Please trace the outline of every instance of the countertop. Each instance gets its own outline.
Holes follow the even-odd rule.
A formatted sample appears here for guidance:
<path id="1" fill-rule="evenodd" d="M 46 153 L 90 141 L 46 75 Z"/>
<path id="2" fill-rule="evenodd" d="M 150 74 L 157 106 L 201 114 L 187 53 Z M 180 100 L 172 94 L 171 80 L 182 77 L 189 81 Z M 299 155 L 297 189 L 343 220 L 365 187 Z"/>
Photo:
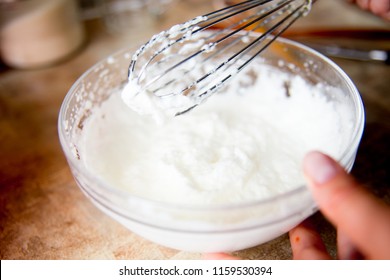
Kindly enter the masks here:
<path id="1" fill-rule="evenodd" d="M 21 70 L 2 67 L 0 74 L 0 259 L 201 259 L 201 254 L 172 250 L 152 243 L 132 233 L 96 209 L 78 188 L 71 174 L 59 143 L 57 131 L 57 120 L 60 106 L 64 97 L 71 86 L 80 75 L 99 60 L 120 49 L 142 43 L 156 32 L 210 10 L 212 1 L 177 1 L 164 16 L 142 25 L 133 25 L 128 29 L 111 33 L 100 19 L 85 20 L 87 39 L 84 46 L 66 60 L 53 66 L 30 70 Z M 366 62 L 341 59 L 333 59 L 354 81 L 362 96 L 366 112 L 365 130 L 352 173 L 378 196 L 390 203 L 389 179 L 390 107 L 390 66 L 376 62 Z M 363 47 L 390 49 L 389 40 L 390 24 L 341 0 L 317 1 L 312 13 L 295 25 L 291 32 L 306 30 L 341 29 L 387 29 L 387 39 L 383 40 L 374 37 L 356 40 L 350 37 L 320 39 L 332 43 L 337 43 Z M 278 238 L 260 246 L 234 253 L 242 258 L 251 259 L 292 259 L 287 233 Z M 335 229 L 318 213 L 313 216 L 313 220 L 324 239 L 329 252 L 335 257 Z M 308 40 L 300 37 L 295 34 L 295 40 Z"/>

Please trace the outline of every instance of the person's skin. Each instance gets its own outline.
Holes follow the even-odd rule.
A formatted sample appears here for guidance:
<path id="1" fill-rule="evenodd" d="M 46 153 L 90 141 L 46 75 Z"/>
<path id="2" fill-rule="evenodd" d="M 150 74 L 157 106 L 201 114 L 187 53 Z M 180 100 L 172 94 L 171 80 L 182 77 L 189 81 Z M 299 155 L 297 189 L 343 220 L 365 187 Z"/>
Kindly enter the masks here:
<path id="1" fill-rule="evenodd" d="M 355 3 L 363 9 L 370 11 L 375 14 L 384 18 L 385 19 L 390 20 L 390 0 L 349 0 L 350 2 Z"/>
<path id="2" fill-rule="evenodd" d="M 303 165 L 304 173 L 309 187 L 321 211 L 337 229 L 337 246 L 339 259 L 390 259 L 390 207 L 371 194 L 351 176 L 345 172 L 341 166 L 331 158 L 318 152 L 312 152 L 305 157 Z M 320 235 L 312 226 L 308 219 L 289 232 L 290 240 L 294 259 L 330 259 Z M 390 0 L 348 0 L 363 9 L 371 12 L 385 19 L 390 21 Z M 216 253 L 212 254 L 205 254 L 205 259 L 224 259 L 228 260 L 239 259 L 231 255 L 223 253 Z"/>
<path id="3" fill-rule="evenodd" d="M 324 215 L 337 229 L 337 246 L 339 259 L 390 259 L 390 206 L 374 196 L 363 187 L 334 160 L 328 156 L 318 152 L 310 152 L 305 158 L 303 164 L 303 171 L 309 188 L 320 210 Z M 331 259 L 330 255 L 328 254 L 319 234 L 310 224 L 307 220 L 290 231 L 289 235 L 294 259 Z M 206 259 L 238 259 L 230 255 L 222 253 L 204 255 Z"/>

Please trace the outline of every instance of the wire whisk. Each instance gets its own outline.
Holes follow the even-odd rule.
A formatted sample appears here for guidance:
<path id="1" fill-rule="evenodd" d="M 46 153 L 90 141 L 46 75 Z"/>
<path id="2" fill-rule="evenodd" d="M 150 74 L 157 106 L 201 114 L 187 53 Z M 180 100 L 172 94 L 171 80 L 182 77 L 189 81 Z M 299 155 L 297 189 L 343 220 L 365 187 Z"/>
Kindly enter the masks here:
<path id="1" fill-rule="evenodd" d="M 147 96 L 149 105 L 153 103 L 177 116 L 185 113 L 196 107 L 226 84 L 258 56 L 298 19 L 309 12 L 312 4 L 315 0 L 248 0 L 195 18 L 185 23 L 177 25 L 152 37 L 148 42 L 139 48 L 133 56 L 128 69 L 129 89 L 121 94 L 127 104 L 131 103 L 139 96 Z"/>

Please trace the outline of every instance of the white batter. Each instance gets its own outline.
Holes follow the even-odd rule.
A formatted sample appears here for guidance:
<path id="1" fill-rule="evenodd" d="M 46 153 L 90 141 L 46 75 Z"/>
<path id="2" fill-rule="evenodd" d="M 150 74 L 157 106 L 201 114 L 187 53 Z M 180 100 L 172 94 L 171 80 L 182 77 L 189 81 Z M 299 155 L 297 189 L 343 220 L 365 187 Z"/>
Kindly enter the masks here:
<path id="1" fill-rule="evenodd" d="M 339 115 L 340 107 L 336 110 L 323 93 L 330 90 L 337 95 L 337 89 L 330 89 L 320 85 L 310 85 L 298 77 L 291 77 L 275 69 L 253 63 L 250 67 L 259 75 L 255 80 L 249 75 L 241 77 L 240 82 L 234 83 L 221 94 L 216 94 L 191 112 L 162 123 L 156 123 L 152 117 L 138 114 L 125 105 L 122 99 L 120 90 L 103 103 L 101 107 L 94 111 L 84 127 L 82 157 L 87 167 L 109 184 L 138 196 L 155 200 L 190 205 L 210 205 L 246 202 L 270 197 L 287 191 L 302 184 L 301 162 L 305 153 L 316 148 L 332 155 L 339 154 L 349 134 L 340 130 L 343 121 L 350 121 Z"/>

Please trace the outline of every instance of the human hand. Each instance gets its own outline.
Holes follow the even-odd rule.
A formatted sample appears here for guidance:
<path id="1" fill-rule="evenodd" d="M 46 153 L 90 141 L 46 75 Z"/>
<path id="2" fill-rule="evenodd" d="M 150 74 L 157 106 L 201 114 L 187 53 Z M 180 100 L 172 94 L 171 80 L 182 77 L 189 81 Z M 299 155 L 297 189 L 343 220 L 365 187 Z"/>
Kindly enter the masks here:
<path id="1" fill-rule="evenodd" d="M 338 258 L 343 259 L 363 258 L 370 259 L 390 259 L 390 207 L 371 194 L 365 189 L 335 161 L 329 157 L 319 152 L 311 152 L 304 159 L 303 168 L 306 180 L 314 198 L 320 210 L 325 216 L 337 229 L 337 239 Z M 310 226 L 310 222 L 306 221 L 290 231 L 290 241 L 294 259 L 331 259 L 325 247 L 318 232 Z M 238 259 L 227 254 L 221 253 L 217 254 L 206 254 L 205 259 Z"/>
<path id="2" fill-rule="evenodd" d="M 311 152 L 305 158 L 303 165 L 304 172 L 308 185 L 319 208 L 328 220 L 336 227 L 338 236 L 338 257 L 341 259 L 350 259 L 360 255 L 365 258 L 370 259 L 390 259 L 390 207 L 375 197 L 360 185 L 348 174 L 343 169 L 338 163 L 329 157 L 318 152 Z M 318 234 L 304 222 L 303 224 L 290 231 L 290 240 L 293 252 L 294 259 L 304 259 L 329 258 Z"/>
<path id="3" fill-rule="evenodd" d="M 385 19 L 390 20 L 390 0 L 349 0 L 350 2 L 355 3 L 363 9 L 368 10 L 375 14 L 384 18 Z"/>

